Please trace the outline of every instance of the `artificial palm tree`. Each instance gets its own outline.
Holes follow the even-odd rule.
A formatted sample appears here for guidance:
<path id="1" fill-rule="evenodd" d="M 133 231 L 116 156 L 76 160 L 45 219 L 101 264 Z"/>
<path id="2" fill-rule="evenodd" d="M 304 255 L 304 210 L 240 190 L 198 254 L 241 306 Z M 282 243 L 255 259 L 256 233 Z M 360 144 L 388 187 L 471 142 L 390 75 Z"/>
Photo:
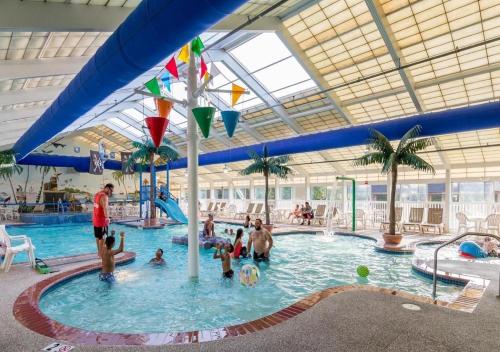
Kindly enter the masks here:
<path id="1" fill-rule="evenodd" d="M 363 156 L 354 161 L 354 166 L 364 166 L 372 164 L 382 164 L 382 174 L 391 174 L 391 183 L 389 213 L 389 235 L 395 235 L 395 229 L 396 225 L 395 216 L 395 198 L 398 173 L 398 165 L 404 165 L 416 170 L 421 171 L 435 173 L 434 167 L 417 155 L 417 152 L 422 151 L 432 144 L 432 138 L 418 138 L 422 129 L 420 125 L 416 125 L 406 132 L 401 139 L 396 149 L 393 148 L 388 138 L 375 129 L 370 131 L 371 136 L 368 141 L 369 152 Z"/>
<path id="2" fill-rule="evenodd" d="M 250 151 L 249 155 L 253 162 L 244 169 L 240 171 L 240 175 L 263 174 L 265 179 L 265 205 L 266 225 L 270 225 L 270 215 L 268 201 L 269 187 L 268 180 L 270 175 L 274 175 L 279 178 L 284 179 L 292 173 L 292 169 L 286 165 L 290 161 L 290 157 L 286 155 L 274 157 L 269 157 L 268 146 L 264 146 L 262 155 L 254 151 Z"/>
<path id="3" fill-rule="evenodd" d="M 149 164 L 150 168 L 150 175 L 153 175 L 153 171 L 155 163 L 155 155 L 167 162 L 175 160 L 179 157 L 179 153 L 174 145 L 165 137 L 164 137 L 161 145 L 157 148 L 151 139 L 148 139 L 144 142 L 140 142 L 136 141 L 132 142 L 132 146 L 136 149 L 127 162 L 127 167 L 137 163 L 141 165 L 145 165 Z M 156 218 L 156 212 L 154 200 L 154 193 L 153 182 L 151 182 L 150 191 L 150 219 Z"/>
<path id="4" fill-rule="evenodd" d="M 16 164 L 15 155 L 12 150 L 9 150 L 0 152 L 0 177 L 4 180 L 8 180 L 10 185 L 14 201 L 17 205 L 17 200 L 16 193 L 13 186 L 12 181 L 12 177 L 17 174 L 17 175 L 22 173 L 23 169 L 20 165 Z"/>

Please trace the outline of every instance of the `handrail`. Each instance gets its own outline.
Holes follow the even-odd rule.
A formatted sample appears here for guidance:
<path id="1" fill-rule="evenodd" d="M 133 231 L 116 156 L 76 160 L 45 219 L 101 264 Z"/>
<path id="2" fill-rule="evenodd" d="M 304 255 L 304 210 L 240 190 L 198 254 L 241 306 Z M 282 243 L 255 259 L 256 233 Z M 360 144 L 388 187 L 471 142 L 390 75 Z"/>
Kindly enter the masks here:
<path id="1" fill-rule="evenodd" d="M 463 234 L 455 237 L 448 241 L 438 246 L 434 252 L 433 275 L 433 289 L 432 296 L 433 300 L 436 300 L 437 277 L 437 255 L 439 250 L 444 247 L 450 244 L 455 242 L 460 239 L 467 236 L 493 237 L 494 238 L 500 241 L 500 237 L 490 234 L 486 233 L 472 232 L 467 232 Z"/>

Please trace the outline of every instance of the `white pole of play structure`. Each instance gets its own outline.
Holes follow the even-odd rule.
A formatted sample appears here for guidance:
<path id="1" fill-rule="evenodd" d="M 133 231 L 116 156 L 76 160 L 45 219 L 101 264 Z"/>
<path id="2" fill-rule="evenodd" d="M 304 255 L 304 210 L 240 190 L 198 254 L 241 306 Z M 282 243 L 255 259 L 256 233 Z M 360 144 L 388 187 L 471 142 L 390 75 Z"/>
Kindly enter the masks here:
<path id="1" fill-rule="evenodd" d="M 198 170 L 198 147 L 199 139 L 196 122 L 191 109 L 197 107 L 197 97 L 194 95 L 198 88 L 197 79 L 197 73 L 194 53 L 190 50 L 190 57 L 188 69 L 187 86 L 187 117 L 188 122 L 187 129 L 188 187 L 188 251 L 188 274 L 190 278 L 196 278 L 199 274 L 199 254 L 198 221 L 198 184 L 197 180 Z"/>

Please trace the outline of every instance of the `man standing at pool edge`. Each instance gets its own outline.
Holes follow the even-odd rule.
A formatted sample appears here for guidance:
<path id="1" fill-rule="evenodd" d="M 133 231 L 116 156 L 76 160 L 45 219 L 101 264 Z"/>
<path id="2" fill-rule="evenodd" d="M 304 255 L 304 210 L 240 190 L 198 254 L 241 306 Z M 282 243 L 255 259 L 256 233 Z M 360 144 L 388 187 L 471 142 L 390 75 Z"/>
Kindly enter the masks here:
<path id="1" fill-rule="evenodd" d="M 273 246 L 273 240 L 271 234 L 267 230 L 262 227 L 262 219 L 255 219 L 255 230 L 250 234 L 249 239 L 247 246 L 247 251 L 250 253 L 253 244 L 254 247 L 253 258 L 254 261 L 269 261 L 270 251 Z"/>
<path id="2" fill-rule="evenodd" d="M 110 222 L 108 211 L 109 197 L 113 194 L 114 185 L 108 182 L 102 190 L 95 194 L 94 198 L 93 217 L 94 235 L 96 240 L 97 252 L 100 257 L 101 255 L 101 248 L 103 243 L 103 239 L 104 235 L 108 233 L 108 226 Z"/>

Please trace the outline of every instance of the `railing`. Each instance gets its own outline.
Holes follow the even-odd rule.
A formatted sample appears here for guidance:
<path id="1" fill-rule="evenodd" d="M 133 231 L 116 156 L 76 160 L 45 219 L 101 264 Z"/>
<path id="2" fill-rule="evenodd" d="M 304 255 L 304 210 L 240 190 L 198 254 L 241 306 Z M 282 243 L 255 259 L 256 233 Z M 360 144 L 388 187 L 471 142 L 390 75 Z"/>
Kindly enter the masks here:
<path id="1" fill-rule="evenodd" d="M 437 256 L 440 249 L 459 240 L 460 239 L 467 236 L 475 236 L 488 237 L 492 237 L 500 241 L 500 237 L 499 237 L 495 235 L 485 233 L 469 232 L 464 233 L 464 234 L 457 236 L 450 240 L 438 246 L 434 252 L 433 275 L 433 287 L 432 296 L 433 300 L 436 300 L 437 278 Z M 499 295 L 500 293 L 500 287 L 499 289 Z"/>

